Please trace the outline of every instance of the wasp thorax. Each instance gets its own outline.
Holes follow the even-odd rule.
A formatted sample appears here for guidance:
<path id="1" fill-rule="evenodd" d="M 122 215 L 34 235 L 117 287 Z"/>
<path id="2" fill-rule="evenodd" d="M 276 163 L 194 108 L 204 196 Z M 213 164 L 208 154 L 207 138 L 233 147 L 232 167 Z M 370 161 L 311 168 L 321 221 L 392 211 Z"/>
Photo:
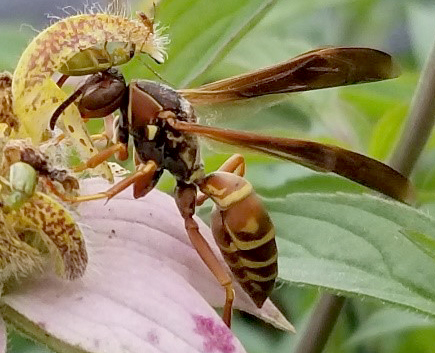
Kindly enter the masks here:
<path id="1" fill-rule="evenodd" d="M 242 201 L 252 193 L 253 189 L 251 184 L 245 179 L 234 174 L 225 172 L 216 172 L 208 175 L 202 180 L 198 184 L 201 191 L 212 199 L 220 209 L 225 209 L 230 207 L 236 203 Z"/>

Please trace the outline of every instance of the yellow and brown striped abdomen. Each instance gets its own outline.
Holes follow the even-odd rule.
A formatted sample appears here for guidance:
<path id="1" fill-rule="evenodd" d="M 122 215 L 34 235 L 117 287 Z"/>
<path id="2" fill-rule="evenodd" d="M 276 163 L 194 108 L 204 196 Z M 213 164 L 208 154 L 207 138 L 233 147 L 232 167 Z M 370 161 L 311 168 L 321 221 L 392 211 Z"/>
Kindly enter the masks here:
<path id="1" fill-rule="evenodd" d="M 212 214 L 211 226 L 214 237 L 226 261 L 234 275 L 243 288 L 250 296 L 258 307 L 261 307 L 273 289 L 278 270 L 277 263 L 277 251 L 274 226 L 260 199 L 254 192 L 250 183 L 243 178 L 229 173 L 217 172 L 207 176 L 200 186 L 201 190 L 212 198 L 217 205 Z"/>

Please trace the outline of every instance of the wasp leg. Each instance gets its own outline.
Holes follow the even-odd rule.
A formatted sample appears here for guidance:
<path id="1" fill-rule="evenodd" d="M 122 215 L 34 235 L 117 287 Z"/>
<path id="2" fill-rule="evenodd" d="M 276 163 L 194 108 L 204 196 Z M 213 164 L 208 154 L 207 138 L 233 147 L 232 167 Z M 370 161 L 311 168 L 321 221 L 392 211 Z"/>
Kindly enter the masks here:
<path id="1" fill-rule="evenodd" d="M 60 199 L 65 202 L 71 202 L 71 197 L 68 196 L 59 191 L 52 181 L 47 177 L 43 177 L 42 180 L 45 185 L 50 191 L 52 193 Z"/>
<path id="2" fill-rule="evenodd" d="M 68 75 L 63 74 L 58 80 L 56 83 L 60 88 L 61 88 L 66 81 L 70 76 Z"/>
<path id="3" fill-rule="evenodd" d="M 135 199 L 142 197 L 143 197 L 150 191 L 155 187 L 160 178 L 163 173 L 164 169 L 158 169 L 154 174 L 152 179 L 151 180 L 145 179 L 139 179 L 134 182 L 133 189 L 133 195 Z M 134 154 L 134 158 L 136 171 L 142 164 L 142 163 L 139 158 L 139 157 L 135 151 Z"/>
<path id="4" fill-rule="evenodd" d="M 90 139 L 91 138 L 93 142 L 96 142 L 100 140 L 106 140 L 106 142 L 107 146 L 110 140 L 109 136 L 104 132 L 102 133 L 90 135 Z"/>
<path id="5" fill-rule="evenodd" d="M 93 143 L 97 142 L 100 140 L 105 140 L 106 142 L 106 148 L 108 147 L 110 143 L 110 139 L 108 135 L 106 133 L 103 133 L 99 134 L 89 135 Z M 61 133 L 53 139 L 49 141 L 50 144 L 56 146 L 60 144 L 66 137 L 67 136 L 63 133 Z"/>
<path id="6" fill-rule="evenodd" d="M 57 146 L 66 138 L 66 135 L 63 133 L 62 133 L 56 137 L 52 140 L 50 142 L 52 145 Z"/>
<path id="7" fill-rule="evenodd" d="M 99 141 L 100 140 L 104 140 L 105 144 L 105 148 L 107 148 L 111 144 L 116 126 L 117 125 L 113 123 L 118 119 L 113 115 L 115 114 L 109 114 L 103 118 L 104 124 L 104 130 L 102 133 L 91 135 L 91 138 L 93 142 Z M 124 142 L 117 139 L 113 143 L 122 142 Z"/>
<path id="8" fill-rule="evenodd" d="M 92 157 L 86 162 L 72 169 L 76 172 L 80 172 L 85 170 L 89 168 L 93 168 L 104 162 L 113 155 L 117 153 L 118 155 L 117 157 L 122 160 L 128 158 L 128 153 L 127 146 L 123 143 L 117 143 L 101 151 Z"/>
<path id="9" fill-rule="evenodd" d="M 181 214 L 185 221 L 185 227 L 190 240 L 192 244 L 208 268 L 219 282 L 221 286 L 225 288 L 226 294 L 226 298 L 223 315 L 222 319 L 229 328 L 231 325 L 232 307 L 235 295 L 231 277 L 226 269 L 219 261 L 204 238 L 199 231 L 198 224 L 193 218 L 195 210 L 196 190 L 196 186 L 180 182 L 178 182 L 175 195 L 176 202 Z"/>
<path id="10" fill-rule="evenodd" d="M 102 132 L 104 133 L 95 134 L 90 136 L 91 139 L 94 144 L 97 148 L 101 150 L 106 149 L 110 146 L 111 142 L 110 137 L 106 134 L 108 133 Z"/>
<path id="11" fill-rule="evenodd" d="M 234 154 L 224 162 L 218 170 L 218 171 L 222 171 L 236 174 L 237 175 L 243 177 L 245 174 L 246 166 L 244 158 L 241 154 Z M 201 205 L 210 197 L 201 192 L 198 196 L 197 198 L 196 205 L 200 206 Z"/>
<path id="12" fill-rule="evenodd" d="M 157 169 L 157 164 L 153 161 L 150 160 L 145 164 L 140 165 L 134 173 L 127 177 L 123 179 L 112 187 L 104 192 L 94 194 L 75 197 L 64 196 L 65 200 L 69 202 L 76 203 L 89 201 L 107 198 L 109 200 L 133 184 L 138 183 L 144 185 L 151 184 L 153 180 L 154 175 Z"/>
<path id="13" fill-rule="evenodd" d="M 239 176 L 243 177 L 245 174 L 245 169 L 246 167 L 244 157 L 240 154 L 234 154 L 224 162 L 218 170 L 233 173 Z"/>

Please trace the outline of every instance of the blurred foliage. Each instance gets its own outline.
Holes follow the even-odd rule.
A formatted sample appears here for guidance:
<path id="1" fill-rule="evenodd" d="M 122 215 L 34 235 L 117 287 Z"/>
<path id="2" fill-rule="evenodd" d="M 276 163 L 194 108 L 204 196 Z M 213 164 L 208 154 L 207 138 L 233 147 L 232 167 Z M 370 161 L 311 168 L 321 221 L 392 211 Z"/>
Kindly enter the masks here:
<path id="1" fill-rule="evenodd" d="M 335 144 L 361 152 L 382 160 L 387 160 L 397 141 L 411 101 L 420 70 L 433 43 L 435 30 L 435 6 L 432 1 L 414 0 L 243 0 L 237 1 L 187 0 L 162 0 L 157 9 L 157 18 L 171 39 L 167 63 L 159 67 L 145 58 L 135 59 L 123 69 L 128 78 L 155 78 L 140 60 L 144 60 L 175 87 L 193 86 L 275 63 L 314 48 L 332 45 L 341 46 L 367 46 L 381 49 L 393 54 L 402 66 L 403 74 L 398 80 L 299 94 L 274 100 L 266 99 L 251 105 L 243 104 L 231 108 L 227 106 L 215 107 L 201 113 L 202 121 L 237 129 L 255 130 L 290 137 L 306 138 Z M 403 311 L 369 300 L 350 300 L 347 305 L 327 346 L 326 352 L 373 353 L 408 352 L 431 353 L 435 351 L 435 322 L 410 311 Z M 339 191 L 356 193 L 367 192 L 364 188 L 336 176 L 318 174 L 298 166 L 247 153 L 248 170 L 247 177 L 263 197 L 281 199 L 268 201 L 277 211 L 290 206 L 282 201 L 287 195 L 299 192 L 334 193 Z M 236 315 L 234 329 L 249 352 L 290 352 L 300 335 L 291 336 L 264 325 L 248 315 L 240 313 Z M 272 298 L 301 333 L 318 295 L 318 290 L 303 286 L 295 287 L 283 282 L 273 294 Z M 435 215 L 435 139 L 432 138 L 417 166 L 413 178 L 418 190 L 418 200 L 427 215 Z M 32 33 L 19 31 L 20 23 L 0 26 L 0 44 L 3 50 L 0 56 L 0 68 L 11 70 Z M 234 150 L 205 143 L 204 158 L 207 171 L 215 170 Z M 40 351 L 12 336 L 11 352 L 29 353 Z M 279 219 L 277 229 L 297 229 L 302 223 L 292 225 L 290 212 L 282 223 Z M 166 175 L 158 186 L 170 192 L 174 182 Z M 328 251 L 320 244 L 314 244 L 310 251 Z M 319 227 L 319 243 L 321 239 L 324 228 Z M 94 124 L 93 131 L 101 129 L 101 124 Z M 210 209 L 206 204 L 201 215 Z"/>
<path id="2" fill-rule="evenodd" d="M 0 70 L 7 70 L 12 72 L 19 58 L 21 53 L 34 33 L 28 28 L 21 30 L 20 27 L 21 24 L 17 23 L 4 23 L 4 22 L 0 24 L 0 46 L 1 50 L 0 59 Z"/>

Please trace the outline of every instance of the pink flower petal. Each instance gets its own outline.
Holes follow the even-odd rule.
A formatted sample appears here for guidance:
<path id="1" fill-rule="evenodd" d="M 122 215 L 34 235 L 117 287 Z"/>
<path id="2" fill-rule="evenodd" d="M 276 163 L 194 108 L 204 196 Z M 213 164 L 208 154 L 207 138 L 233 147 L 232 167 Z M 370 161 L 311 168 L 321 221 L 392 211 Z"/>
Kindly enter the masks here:
<path id="1" fill-rule="evenodd" d="M 27 281 L 16 291 L 2 297 L 4 302 L 36 324 L 50 335 L 70 345 L 92 352 L 186 352 L 227 353 L 245 352 L 243 347 L 208 303 L 222 307 L 224 300 L 224 291 L 206 267 L 190 244 L 185 233 L 182 220 L 172 198 L 155 190 L 143 199 L 133 200 L 128 189 L 104 205 L 104 201 L 89 202 L 80 206 L 80 221 L 86 237 L 90 261 L 86 274 L 82 279 L 72 282 L 63 281 L 52 275 Z M 236 292 L 236 307 L 255 314 L 284 329 L 293 329 L 269 300 L 260 311 L 237 285 Z M 106 189 L 108 185 L 99 179 L 86 181 L 86 192 L 93 193 Z M 207 227 L 201 222 L 200 229 L 217 253 L 217 248 Z"/>
<path id="2" fill-rule="evenodd" d="M 112 222 L 121 222 L 128 228 L 123 229 L 123 238 L 133 237 L 147 248 L 142 250 L 151 256 L 162 260 L 176 272 L 182 276 L 214 307 L 223 307 L 225 300 L 225 294 L 223 289 L 202 261 L 190 242 L 184 229 L 184 222 L 180 215 L 173 198 L 164 193 L 154 190 L 144 198 L 136 199 L 132 198 L 132 190 L 128 189 L 115 197 L 104 206 L 105 201 L 83 204 L 81 210 L 81 221 L 104 233 L 113 232 Z M 270 300 L 266 301 L 262 308 L 258 309 L 249 297 L 238 284 L 234 282 L 236 293 L 234 307 L 254 315 L 282 330 L 294 332 L 294 328 Z M 198 218 L 197 219 L 201 232 L 223 265 L 227 267 L 215 242 L 209 227 Z M 86 182 L 83 193 L 95 193 L 106 189 L 111 185 L 100 179 L 95 178 Z M 150 228 L 158 232 L 149 232 Z M 98 209 L 98 216 L 94 213 Z"/>
<path id="3" fill-rule="evenodd" d="M 0 353 L 6 353 L 7 339 L 7 335 L 6 328 L 5 324 L 3 320 L 0 315 Z"/>

